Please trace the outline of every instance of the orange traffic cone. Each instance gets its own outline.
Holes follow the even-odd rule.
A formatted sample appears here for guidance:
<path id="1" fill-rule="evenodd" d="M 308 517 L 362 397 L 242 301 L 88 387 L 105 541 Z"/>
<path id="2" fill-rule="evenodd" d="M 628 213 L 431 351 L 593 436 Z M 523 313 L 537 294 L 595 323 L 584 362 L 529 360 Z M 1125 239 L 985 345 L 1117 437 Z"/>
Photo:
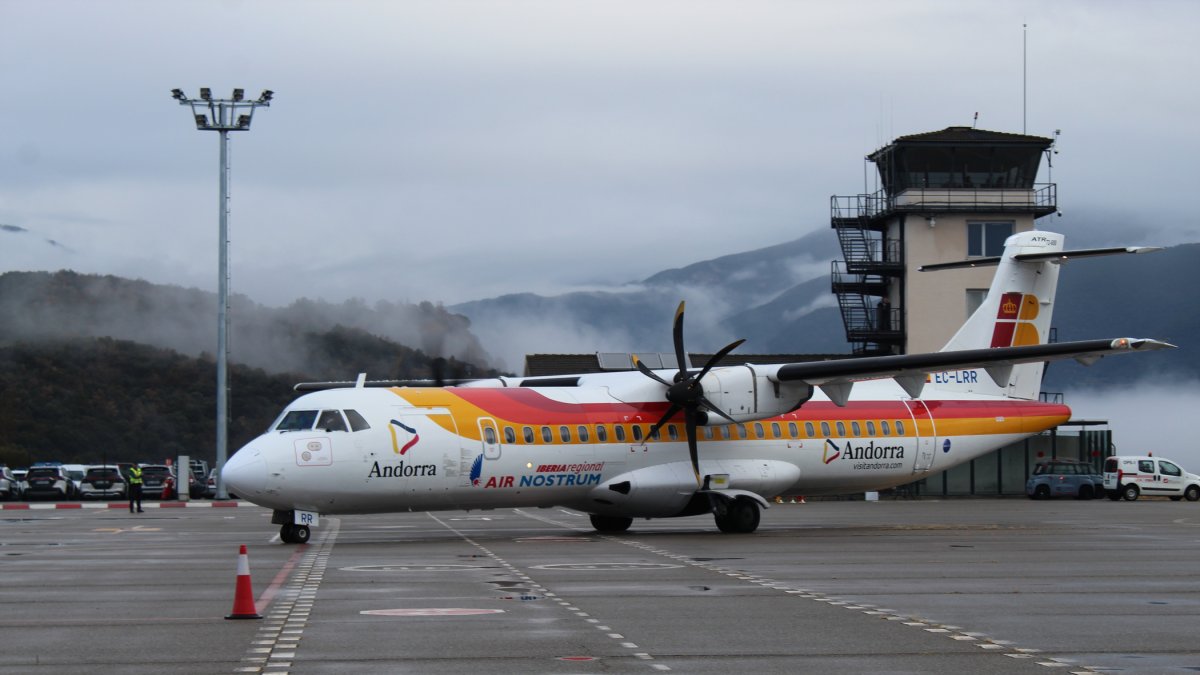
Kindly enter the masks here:
<path id="1" fill-rule="evenodd" d="M 263 618 L 257 612 L 254 600 L 246 545 L 242 544 L 240 549 L 238 560 L 237 574 L 234 603 L 231 614 L 224 617 L 228 619 L 259 619 Z"/>

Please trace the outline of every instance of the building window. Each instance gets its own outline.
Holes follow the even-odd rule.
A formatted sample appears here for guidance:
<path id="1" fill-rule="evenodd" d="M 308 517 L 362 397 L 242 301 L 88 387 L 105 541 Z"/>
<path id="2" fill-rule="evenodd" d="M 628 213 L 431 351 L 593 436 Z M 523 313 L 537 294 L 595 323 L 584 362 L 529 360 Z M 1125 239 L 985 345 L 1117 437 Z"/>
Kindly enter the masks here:
<path id="1" fill-rule="evenodd" d="M 1011 220 L 1001 222 L 968 222 L 968 257 L 981 257 L 1000 256 L 1003 252 L 1005 240 L 1014 233 L 1014 224 Z"/>
<path id="2" fill-rule="evenodd" d="M 982 305 L 986 298 L 987 294 L 987 289 L 966 289 L 966 315 L 968 318 L 973 315 L 978 308 Z"/>

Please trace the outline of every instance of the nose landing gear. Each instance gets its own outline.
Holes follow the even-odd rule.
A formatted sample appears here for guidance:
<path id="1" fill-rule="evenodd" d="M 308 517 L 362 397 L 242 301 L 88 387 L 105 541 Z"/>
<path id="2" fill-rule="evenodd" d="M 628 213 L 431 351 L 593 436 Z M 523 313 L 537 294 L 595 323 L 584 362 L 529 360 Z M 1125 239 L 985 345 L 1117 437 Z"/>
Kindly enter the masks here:
<path id="1" fill-rule="evenodd" d="M 284 543 L 295 544 L 303 544 L 307 543 L 311 535 L 310 527 L 307 525 L 296 524 L 295 511 L 287 510 L 275 510 L 272 515 L 272 524 L 277 524 L 281 525 L 280 532 L 280 538 Z"/>
<path id="2" fill-rule="evenodd" d="M 307 543 L 311 535 L 310 528 L 304 525 L 284 524 L 280 530 L 280 538 L 284 543 L 295 544 L 303 544 Z"/>

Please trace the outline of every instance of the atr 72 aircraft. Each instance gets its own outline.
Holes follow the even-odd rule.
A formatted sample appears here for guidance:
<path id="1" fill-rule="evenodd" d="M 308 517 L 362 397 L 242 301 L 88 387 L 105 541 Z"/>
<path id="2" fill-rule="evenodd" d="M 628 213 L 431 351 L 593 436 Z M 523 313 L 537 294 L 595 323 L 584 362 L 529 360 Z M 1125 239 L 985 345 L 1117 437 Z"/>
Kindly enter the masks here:
<path id="1" fill-rule="evenodd" d="M 652 370 L 635 359 L 636 371 L 557 377 L 495 378 L 442 387 L 404 387 L 389 383 L 321 383 L 289 405 L 267 431 L 231 456 L 221 474 L 231 492 L 273 511 L 283 542 L 306 543 L 320 515 L 557 506 L 585 512 L 599 532 L 624 532 L 636 519 L 712 514 L 721 532 L 753 533 L 769 498 L 783 494 L 822 495 L 877 490 L 918 480 L 1068 421 L 1068 406 L 1038 401 L 1044 362 L 1072 358 L 1089 365 L 1106 355 L 1173 347 L 1157 340 L 1122 338 L 1047 344 L 1060 264 L 1072 258 L 1156 250 L 1143 247 L 1063 251 L 1063 235 L 1033 231 L 1010 236 L 1002 256 L 929 266 L 924 270 L 983 265 L 999 265 L 986 299 L 940 352 L 786 364 L 714 366 L 742 341 L 725 346 L 701 369 L 688 368 L 683 342 L 683 303 L 675 315 L 673 337 L 679 371 Z"/>

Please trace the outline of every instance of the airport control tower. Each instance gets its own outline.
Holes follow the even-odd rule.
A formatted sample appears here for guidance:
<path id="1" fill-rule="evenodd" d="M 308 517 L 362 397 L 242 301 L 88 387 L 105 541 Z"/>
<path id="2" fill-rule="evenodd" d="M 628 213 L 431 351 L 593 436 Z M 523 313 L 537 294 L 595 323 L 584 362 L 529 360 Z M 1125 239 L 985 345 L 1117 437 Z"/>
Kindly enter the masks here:
<path id="1" fill-rule="evenodd" d="M 1035 229 L 1035 219 L 1057 212 L 1055 184 L 1035 182 L 1042 155 L 1052 149 L 1053 139 L 953 126 L 943 130 L 900 137 L 867 157 L 876 167 L 883 187 L 875 193 L 831 197 L 831 224 L 838 235 L 844 259 L 833 263 L 832 290 L 837 296 L 848 339 L 857 354 L 913 353 L 939 350 L 986 295 L 995 267 L 917 273 L 921 265 L 1001 254 L 1005 239 L 1013 233 Z"/>

